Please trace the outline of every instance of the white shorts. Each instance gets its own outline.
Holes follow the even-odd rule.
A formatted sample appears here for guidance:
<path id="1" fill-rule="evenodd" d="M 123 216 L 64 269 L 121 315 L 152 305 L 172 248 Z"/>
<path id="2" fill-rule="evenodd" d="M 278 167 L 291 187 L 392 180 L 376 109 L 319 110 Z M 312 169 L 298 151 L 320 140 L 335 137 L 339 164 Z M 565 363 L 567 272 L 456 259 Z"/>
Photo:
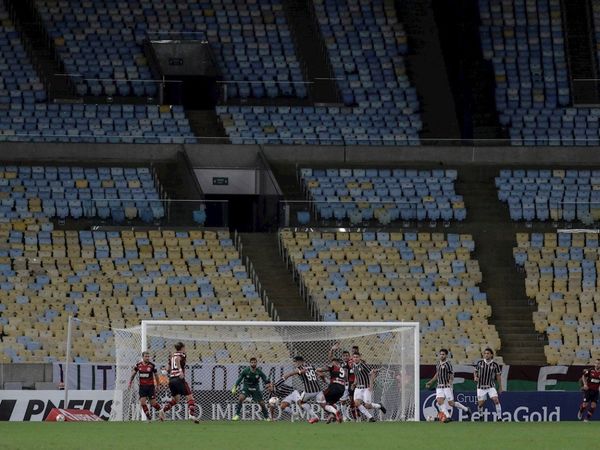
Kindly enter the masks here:
<path id="1" fill-rule="evenodd" d="M 372 399 L 372 393 L 370 389 L 368 388 L 355 388 L 353 397 L 354 401 L 355 401 L 359 400 L 366 404 L 367 404 L 371 403 Z"/>
<path id="2" fill-rule="evenodd" d="M 300 394 L 300 398 L 298 399 L 303 402 L 307 402 L 311 400 L 315 400 L 317 403 L 321 403 L 325 401 L 323 392 L 322 391 L 310 393 L 304 391 Z"/>
<path id="3" fill-rule="evenodd" d="M 478 387 L 477 392 L 477 394 L 478 400 L 483 401 L 489 396 L 490 400 L 491 399 L 499 396 L 496 389 L 492 387 L 492 388 L 479 389 Z"/>
<path id="4" fill-rule="evenodd" d="M 453 389 L 451 388 L 436 388 L 436 398 L 444 398 L 448 401 L 452 401 L 454 400 L 453 393 Z"/>
<path id="5" fill-rule="evenodd" d="M 298 391 L 294 390 L 293 392 L 284 398 L 283 398 L 281 402 L 284 403 L 291 405 L 297 402 L 300 398 L 300 394 Z"/>

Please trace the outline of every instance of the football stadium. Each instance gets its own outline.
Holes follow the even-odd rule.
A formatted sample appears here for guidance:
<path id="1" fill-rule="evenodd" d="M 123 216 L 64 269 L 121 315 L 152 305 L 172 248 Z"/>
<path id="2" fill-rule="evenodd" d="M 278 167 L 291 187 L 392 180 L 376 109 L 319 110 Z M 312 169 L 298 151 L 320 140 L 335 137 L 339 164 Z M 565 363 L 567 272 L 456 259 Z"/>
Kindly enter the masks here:
<path id="1" fill-rule="evenodd" d="M 596 444 L 600 371 L 600 0 L 0 0 L 0 449 L 154 449 L 171 445 L 223 449 L 373 448 L 554 449 Z"/>

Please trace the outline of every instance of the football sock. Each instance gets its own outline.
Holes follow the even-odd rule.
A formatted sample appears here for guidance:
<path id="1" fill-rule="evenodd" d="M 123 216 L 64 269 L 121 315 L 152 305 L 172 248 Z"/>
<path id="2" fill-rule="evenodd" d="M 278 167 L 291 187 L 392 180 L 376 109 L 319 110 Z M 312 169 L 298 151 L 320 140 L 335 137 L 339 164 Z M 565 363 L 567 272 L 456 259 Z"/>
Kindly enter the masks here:
<path id="1" fill-rule="evenodd" d="M 447 417 L 449 415 L 448 412 L 448 406 L 446 402 L 445 402 L 441 404 L 438 403 L 438 409 L 439 411 L 444 413 Z"/>
<path id="2" fill-rule="evenodd" d="M 268 418 L 269 416 L 267 408 L 265 406 L 261 406 L 261 410 L 264 418 Z"/>
<path id="3" fill-rule="evenodd" d="M 582 404 L 579 409 L 579 412 L 582 413 L 585 411 L 586 407 Z"/>
<path id="4" fill-rule="evenodd" d="M 483 414 L 484 409 L 483 406 L 478 406 L 478 412 L 481 414 Z"/>
<path id="5" fill-rule="evenodd" d="M 591 418 L 593 414 L 594 413 L 596 408 L 594 406 L 590 406 L 588 411 L 587 416 L 589 418 Z"/>
<path id="6" fill-rule="evenodd" d="M 159 402 L 156 402 L 152 404 L 152 406 L 156 411 L 157 409 L 157 411 L 161 409 L 159 404 L 157 403 Z"/>
<path id="7" fill-rule="evenodd" d="M 310 406 L 311 405 L 306 404 L 302 404 L 302 409 L 307 413 L 310 418 L 318 418 Z"/>
<path id="8" fill-rule="evenodd" d="M 142 409 L 146 416 L 149 421 L 151 418 L 150 412 L 147 405 L 145 403 L 143 406 L 142 404 Z"/>
<path id="9" fill-rule="evenodd" d="M 164 406 L 163 411 L 166 412 L 167 412 L 177 403 L 175 399 L 172 399 Z"/>
<path id="10" fill-rule="evenodd" d="M 337 413 L 337 409 L 331 405 L 325 405 L 324 408 L 327 411 L 331 413 L 335 414 Z"/>
<path id="11" fill-rule="evenodd" d="M 454 406 L 465 412 L 469 410 L 470 409 L 460 403 L 455 401 L 454 404 Z"/>
<path id="12" fill-rule="evenodd" d="M 381 404 L 375 403 L 371 403 L 372 407 L 375 409 L 381 409 Z"/>
<path id="13" fill-rule="evenodd" d="M 495 408 L 497 416 L 498 419 L 502 419 L 501 418 L 502 411 L 501 404 L 500 405 L 499 403 L 495 405 Z"/>
<path id="14" fill-rule="evenodd" d="M 236 407 L 236 415 L 240 415 L 241 414 L 241 410 L 242 408 L 243 402 L 239 401 Z"/>
<path id="15" fill-rule="evenodd" d="M 194 400 L 192 399 L 191 399 L 187 401 L 188 407 L 189 412 L 190 416 L 194 416 L 195 418 L 196 405 Z"/>
<path id="16" fill-rule="evenodd" d="M 372 417 L 371 413 L 369 412 L 365 406 L 361 404 L 358 408 L 361 413 L 366 417 L 368 418 L 366 419 L 371 419 Z"/>

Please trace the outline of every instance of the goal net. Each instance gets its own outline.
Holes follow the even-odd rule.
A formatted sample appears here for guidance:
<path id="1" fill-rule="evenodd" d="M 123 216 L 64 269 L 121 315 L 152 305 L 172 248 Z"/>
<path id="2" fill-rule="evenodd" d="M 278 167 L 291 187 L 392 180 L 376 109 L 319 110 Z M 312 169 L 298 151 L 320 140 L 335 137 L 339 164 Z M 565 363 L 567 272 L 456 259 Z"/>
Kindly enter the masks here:
<path id="1" fill-rule="evenodd" d="M 364 361 L 377 370 L 372 388 L 373 402 L 383 404 L 387 413 L 373 410 L 375 419 L 389 421 L 418 420 L 419 402 L 419 323 L 379 322 L 350 323 L 311 322 L 151 321 L 143 321 L 140 326 L 114 330 L 115 336 L 117 374 L 111 420 L 143 420 L 136 381 L 130 389 L 128 385 L 134 365 L 141 359 L 141 351 L 148 350 L 160 373 L 160 383 L 157 389 L 157 400 L 163 406 L 170 398 L 166 368 L 169 356 L 177 342 L 184 342 L 187 359 L 185 377 L 193 393 L 201 420 L 230 420 L 236 413 L 237 397 L 230 392 L 241 370 L 249 365 L 250 357 L 257 357 L 259 366 L 271 381 L 275 382 L 294 369 L 293 357 L 299 356 L 315 367 L 325 367 L 329 362 L 329 351 L 338 343 L 340 348 L 333 351 L 333 356 L 343 360 L 343 349 L 352 353 L 353 346 L 357 346 Z M 280 420 L 304 420 L 306 411 L 293 404 L 285 413 L 277 406 L 274 411 L 274 418 Z M 240 420 L 258 420 L 262 418 L 260 406 L 247 400 L 242 406 Z M 187 404 L 183 398 L 167 415 L 167 419 L 188 419 Z M 285 381 L 287 385 L 301 393 L 304 389 L 300 377 L 294 376 Z M 346 402 L 339 406 L 348 420 L 360 420 Z M 325 414 L 316 403 L 310 406 L 320 418 Z M 272 396 L 267 389 L 262 388 L 265 402 Z"/>

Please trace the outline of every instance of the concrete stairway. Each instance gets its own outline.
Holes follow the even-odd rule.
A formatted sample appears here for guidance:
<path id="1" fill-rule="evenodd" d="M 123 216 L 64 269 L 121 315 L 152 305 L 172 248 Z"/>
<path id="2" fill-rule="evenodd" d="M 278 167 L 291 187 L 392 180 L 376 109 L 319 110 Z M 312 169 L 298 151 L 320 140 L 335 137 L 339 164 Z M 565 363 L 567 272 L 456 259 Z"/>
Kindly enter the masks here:
<path id="1" fill-rule="evenodd" d="M 460 228 L 460 232 L 472 234 L 476 244 L 475 256 L 479 261 L 483 276 L 482 290 L 486 292 L 492 309 L 491 323 L 495 325 L 502 343 L 501 355 L 507 364 L 546 364 L 543 349 L 545 341 L 534 329 L 532 314 L 535 309 L 529 302 L 526 296 L 523 276 L 515 267 L 511 249 L 516 245 L 516 234 L 522 226 L 511 223 L 506 206 L 498 201 L 493 179 L 498 170 L 489 168 L 462 168 L 461 178 L 456 190 L 464 196 L 468 212 L 468 223 Z"/>
<path id="2" fill-rule="evenodd" d="M 250 258 L 261 284 L 282 321 L 312 321 L 313 319 L 303 299 L 299 293 L 299 287 L 295 282 L 291 272 L 286 266 L 278 250 L 278 238 L 276 233 L 241 233 L 242 256 Z"/>
<path id="3" fill-rule="evenodd" d="M 229 143 L 229 142 L 222 124 L 219 119 L 214 110 L 187 110 L 186 115 L 189 121 L 192 130 L 195 136 L 199 137 L 199 143 L 204 144 L 225 143 Z"/>
<path id="4" fill-rule="evenodd" d="M 305 80 L 313 83 L 308 88 L 310 100 L 315 103 L 337 103 L 339 99 L 336 82 L 332 78 L 332 71 L 324 44 L 323 39 L 314 16 L 314 11 L 312 1 L 302 0 L 284 0 L 283 4 L 290 30 L 293 37 L 297 56 L 304 69 Z"/>

